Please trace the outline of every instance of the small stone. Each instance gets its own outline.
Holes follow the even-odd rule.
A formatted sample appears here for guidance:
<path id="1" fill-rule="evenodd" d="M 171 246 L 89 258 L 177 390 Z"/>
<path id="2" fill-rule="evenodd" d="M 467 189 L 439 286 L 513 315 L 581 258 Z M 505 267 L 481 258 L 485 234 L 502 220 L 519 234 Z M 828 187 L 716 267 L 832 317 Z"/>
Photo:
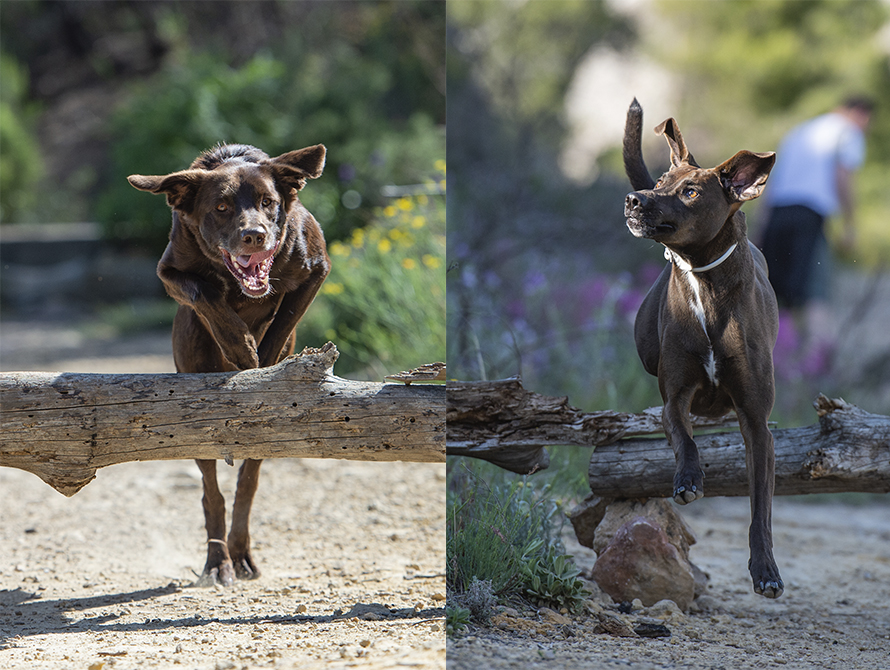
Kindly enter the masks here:
<path id="1" fill-rule="evenodd" d="M 603 611 L 596 614 L 597 623 L 594 627 L 593 632 L 597 634 L 608 634 L 617 637 L 636 637 L 637 635 L 631 627 L 621 618 L 608 612 Z"/>
<path id="2" fill-rule="evenodd" d="M 637 624 L 633 629 L 635 633 L 641 637 L 653 638 L 671 637 L 671 632 L 665 625 L 661 624 L 643 622 Z"/>
<path id="3" fill-rule="evenodd" d="M 301 614 L 307 612 L 308 608 L 305 604 L 301 604 L 297 606 L 296 610 L 295 610 L 297 614 Z"/>
<path id="4" fill-rule="evenodd" d="M 672 621 L 681 620 L 685 617 L 678 604 L 669 599 L 665 599 L 658 602 L 648 608 L 647 611 L 648 615 L 656 619 Z"/>
<path id="5" fill-rule="evenodd" d="M 370 646 L 371 645 L 371 641 L 367 639 L 362 639 L 359 643 L 361 647 L 366 648 Z"/>
<path id="6" fill-rule="evenodd" d="M 560 625 L 571 625 L 572 621 L 571 619 L 558 613 L 551 609 L 543 607 L 538 610 L 538 614 L 545 622 Z"/>

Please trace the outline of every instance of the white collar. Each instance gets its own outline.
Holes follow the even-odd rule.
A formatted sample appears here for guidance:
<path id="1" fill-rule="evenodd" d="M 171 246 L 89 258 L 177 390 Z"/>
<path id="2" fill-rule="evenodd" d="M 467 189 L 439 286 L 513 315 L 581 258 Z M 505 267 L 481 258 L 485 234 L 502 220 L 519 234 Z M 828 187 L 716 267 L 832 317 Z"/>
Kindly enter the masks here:
<path id="1" fill-rule="evenodd" d="M 675 264 L 681 269 L 688 272 L 699 273 L 705 272 L 715 268 L 727 260 L 737 247 L 739 243 L 733 243 L 724 254 L 710 264 L 700 267 L 693 267 L 686 261 L 666 246 L 664 254 L 665 259 Z"/>

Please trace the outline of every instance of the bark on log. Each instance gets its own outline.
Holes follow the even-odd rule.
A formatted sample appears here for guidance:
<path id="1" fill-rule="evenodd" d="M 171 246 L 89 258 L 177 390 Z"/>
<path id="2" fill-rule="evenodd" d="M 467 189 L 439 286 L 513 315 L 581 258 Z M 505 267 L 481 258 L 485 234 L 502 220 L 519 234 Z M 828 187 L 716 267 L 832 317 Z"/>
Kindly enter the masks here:
<path id="1" fill-rule="evenodd" d="M 321 349 L 308 350 L 271 367 L 234 373 L 121 375 L 21 372 L 0 374 L 0 465 L 28 470 L 70 497 L 93 479 L 97 468 L 130 461 L 186 459 L 262 459 L 283 457 L 340 458 L 357 460 L 435 462 L 445 461 L 445 389 L 441 387 L 349 381 L 333 375 L 333 364 L 339 354 L 330 342 Z"/>
<path id="2" fill-rule="evenodd" d="M 586 413 L 569 405 L 567 397 L 550 397 L 527 391 L 518 378 L 479 382 L 447 382 L 447 454 L 473 457 L 486 460 L 513 472 L 525 474 L 544 469 L 549 465 L 548 445 L 598 446 L 612 443 L 622 438 L 663 432 L 660 408 L 652 408 L 639 414 L 604 411 Z M 717 419 L 696 419 L 694 426 L 701 428 L 729 427 L 737 425 L 733 415 Z"/>
<path id="3" fill-rule="evenodd" d="M 821 395 L 814 403 L 819 417 L 819 424 L 797 429 L 773 430 L 776 455 L 775 494 L 780 495 L 843 492 L 890 492 L 890 417 L 868 413 L 841 400 L 831 400 Z M 665 439 L 633 439 L 598 448 L 593 453 L 589 468 L 589 481 L 594 494 L 603 498 L 670 497 L 675 466 L 674 454 Z M 705 474 L 704 491 L 706 496 L 729 496 L 748 495 L 745 448 L 740 432 L 695 437 Z"/>

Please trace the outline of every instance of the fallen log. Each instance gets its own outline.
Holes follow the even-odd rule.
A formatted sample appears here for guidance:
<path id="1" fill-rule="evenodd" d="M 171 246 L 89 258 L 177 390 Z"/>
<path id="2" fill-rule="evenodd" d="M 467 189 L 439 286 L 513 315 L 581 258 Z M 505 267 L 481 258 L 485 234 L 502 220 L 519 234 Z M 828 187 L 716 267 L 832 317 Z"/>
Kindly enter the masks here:
<path id="1" fill-rule="evenodd" d="M 593 447 L 609 444 L 626 437 L 662 433 L 661 408 L 652 408 L 638 414 L 617 412 L 608 410 L 586 413 L 568 404 L 568 397 L 549 397 L 525 390 L 518 377 L 497 381 L 447 382 L 447 454 L 472 457 L 488 461 L 510 471 L 525 475 L 549 466 L 548 445 L 569 445 Z M 733 427 L 737 425 L 733 415 L 716 419 L 696 419 L 694 425 L 699 428 Z"/>
<path id="2" fill-rule="evenodd" d="M 831 400 L 821 394 L 814 403 L 819 419 L 817 424 L 802 428 L 773 430 L 776 456 L 775 494 L 780 495 L 844 492 L 890 492 L 890 417 L 869 413 L 842 400 Z M 594 494 L 604 499 L 661 497 L 670 496 L 675 466 L 674 454 L 665 439 L 632 439 L 597 448 L 592 455 L 589 467 L 589 481 Z M 705 477 L 704 490 L 706 496 L 736 496 L 749 495 L 745 462 L 745 445 L 739 432 L 696 436 Z"/>
<path id="3" fill-rule="evenodd" d="M 321 349 L 309 349 L 272 367 L 232 373 L 196 374 L 90 374 L 20 372 L 0 374 L 0 464 L 32 472 L 68 497 L 94 479 L 97 468 L 132 461 L 187 459 L 261 459 L 287 457 L 390 461 L 443 462 L 445 458 L 445 387 L 351 381 L 333 376 L 333 365 L 339 354 L 330 342 Z"/>

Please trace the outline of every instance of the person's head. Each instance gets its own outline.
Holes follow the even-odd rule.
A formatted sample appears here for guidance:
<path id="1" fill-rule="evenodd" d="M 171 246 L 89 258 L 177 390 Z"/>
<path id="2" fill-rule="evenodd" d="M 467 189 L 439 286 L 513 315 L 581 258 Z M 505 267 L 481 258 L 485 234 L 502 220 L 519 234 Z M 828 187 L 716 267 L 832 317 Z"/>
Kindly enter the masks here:
<path id="1" fill-rule="evenodd" d="M 865 96 L 849 96 L 842 104 L 839 111 L 864 131 L 867 129 L 874 107 L 874 102 L 869 98 Z"/>

